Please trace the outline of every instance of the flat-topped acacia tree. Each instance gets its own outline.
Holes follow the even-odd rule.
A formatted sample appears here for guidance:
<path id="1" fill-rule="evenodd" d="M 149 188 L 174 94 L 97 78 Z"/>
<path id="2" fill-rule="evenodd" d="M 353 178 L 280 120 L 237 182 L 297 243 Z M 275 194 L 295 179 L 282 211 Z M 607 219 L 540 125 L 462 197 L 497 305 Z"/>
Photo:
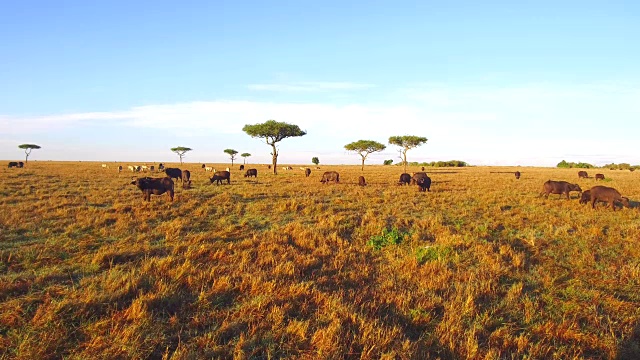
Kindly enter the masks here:
<path id="1" fill-rule="evenodd" d="M 277 174 L 277 158 L 279 154 L 276 144 L 277 143 L 286 138 L 293 137 L 297 137 L 306 135 L 306 132 L 301 130 L 299 126 L 282 122 L 278 122 L 274 120 L 269 120 L 265 122 L 252 125 L 245 125 L 242 130 L 252 137 L 262 138 L 266 143 L 272 147 L 272 165 L 274 174 Z"/>
<path id="2" fill-rule="evenodd" d="M 243 157 L 243 164 L 246 164 L 246 158 L 251 156 L 251 154 L 249 153 L 243 153 L 242 152 L 241 157 Z"/>
<path id="3" fill-rule="evenodd" d="M 404 171 L 406 174 L 407 164 L 406 155 L 407 151 L 414 148 L 426 143 L 428 139 L 425 137 L 414 136 L 408 135 L 402 136 L 391 136 L 389 139 L 389 144 L 396 145 L 400 147 L 400 152 L 402 156 L 404 167 Z"/>
<path id="4" fill-rule="evenodd" d="M 33 149 L 41 149 L 41 146 L 33 144 L 22 144 L 18 146 L 20 149 L 24 149 L 26 154 L 25 163 L 29 162 L 28 161 L 28 158 L 30 154 Z"/>
<path id="5" fill-rule="evenodd" d="M 233 165 L 233 164 L 237 154 L 239 152 L 233 149 L 225 149 L 224 152 L 230 156 L 231 162 L 232 167 Z"/>
<path id="6" fill-rule="evenodd" d="M 190 151 L 193 149 L 186 147 L 179 146 L 177 147 L 171 148 L 171 152 L 172 151 L 179 155 L 181 166 L 183 162 L 183 157 L 184 157 L 186 152 Z"/>
<path id="7" fill-rule="evenodd" d="M 362 171 L 364 171 L 364 164 L 367 156 L 372 153 L 382 151 L 387 148 L 386 146 L 378 142 L 371 140 L 359 140 L 354 142 L 353 142 L 344 146 L 346 150 L 355 152 L 359 154 L 362 158 Z"/>

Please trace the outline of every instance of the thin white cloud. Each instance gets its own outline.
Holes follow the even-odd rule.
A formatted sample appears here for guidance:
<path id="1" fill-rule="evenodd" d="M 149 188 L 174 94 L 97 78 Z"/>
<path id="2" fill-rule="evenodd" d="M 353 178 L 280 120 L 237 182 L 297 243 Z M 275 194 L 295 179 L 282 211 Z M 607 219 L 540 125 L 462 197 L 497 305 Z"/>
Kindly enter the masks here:
<path id="1" fill-rule="evenodd" d="M 262 91 L 285 92 L 319 92 L 337 90 L 360 90 L 375 87 L 373 84 L 368 84 L 348 82 L 299 82 L 295 83 L 271 84 L 251 84 L 246 87 L 251 90 Z"/>
<path id="2" fill-rule="evenodd" d="M 636 137 L 640 130 L 640 91 L 637 87 L 611 84 L 574 86 L 551 84 L 531 84 L 511 87 L 456 87 L 437 85 L 425 85 L 399 91 L 401 101 L 390 103 L 336 105 L 328 103 L 301 103 L 219 100 L 142 106 L 111 112 L 94 112 L 39 116 L 0 116 L 0 127 L 16 137 L 23 137 L 37 131 L 61 131 L 93 122 L 127 131 L 125 127 L 139 129 L 161 129 L 180 137 L 231 136 L 244 147 L 254 146 L 258 140 L 245 137 L 241 127 L 271 119 L 296 124 L 308 132 L 303 141 L 287 141 L 286 148 L 302 153 L 306 151 L 332 153 L 331 158 L 344 158 L 343 163 L 350 163 L 350 156 L 343 151 L 344 144 L 359 139 L 371 139 L 385 143 L 389 136 L 408 134 L 426 136 L 429 140 L 427 144 L 410 152 L 411 161 L 425 161 L 457 159 L 477 164 L 555 165 L 559 160 L 593 162 L 617 160 L 640 164 Z M 393 152 L 394 146 L 389 146 L 388 151 Z"/>

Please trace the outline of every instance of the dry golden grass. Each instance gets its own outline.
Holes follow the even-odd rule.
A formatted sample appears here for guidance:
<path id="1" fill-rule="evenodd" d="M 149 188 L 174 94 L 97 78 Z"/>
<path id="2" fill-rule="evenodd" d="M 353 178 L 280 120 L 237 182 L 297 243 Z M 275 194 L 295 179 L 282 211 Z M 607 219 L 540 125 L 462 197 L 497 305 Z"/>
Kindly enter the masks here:
<path id="1" fill-rule="evenodd" d="M 307 179 L 299 169 L 274 175 L 258 164 L 258 181 L 243 178 L 238 170 L 232 171 L 232 185 L 210 186 L 206 173 L 193 163 L 181 167 L 191 170 L 194 188 L 184 191 L 177 182 L 175 202 L 169 202 L 167 195 L 153 197 L 149 204 L 130 182 L 131 173 L 101 168 L 99 163 L 30 162 L 26 169 L 1 169 L 0 195 L 0 357 L 28 359 L 201 358 L 345 358 L 382 359 L 640 358 L 640 212 L 637 207 L 613 212 L 602 204 L 595 210 L 579 203 L 574 192 L 570 201 L 551 195 L 548 201 L 538 195 L 546 179 L 566 180 L 580 184 L 584 190 L 596 184 L 595 179 L 578 179 L 577 170 L 521 168 L 522 178 L 489 172 L 517 170 L 508 168 L 426 169 L 433 180 L 431 193 L 419 193 L 417 187 L 396 186 L 401 169 L 395 166 L 369 166 L 364 171 L 369 187 L 358 187 L 359 166 L 323 166 Z M 602 170 L 611 185 L 636 202 L 640 201 L 640 173 Z M 395 227 L 402 241 L 375 250 L 370 241 L 387 229 L 391 240 Z M 340 171 L 342 183 L 324 185 L 318 182 L 324 170 Z"/>

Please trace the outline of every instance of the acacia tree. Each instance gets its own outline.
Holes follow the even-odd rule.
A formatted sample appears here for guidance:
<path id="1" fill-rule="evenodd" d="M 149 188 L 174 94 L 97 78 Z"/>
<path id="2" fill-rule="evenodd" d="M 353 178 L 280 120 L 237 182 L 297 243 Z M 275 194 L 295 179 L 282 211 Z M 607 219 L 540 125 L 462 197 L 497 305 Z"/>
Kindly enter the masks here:
<path id="1" fill-rule="evenodd" d="M 312 160 L 311 160 L 314 165 L 315 163 L 316 167 L 320 162 L 318 157 L 312 157 Z"/>
<path id="2" fill-rule="evenodd" d="M 246 163 L 246 158 L 251 156 L 251 154 L 249 153 L 242 153 L 241 156 L 243 157 L 244 163 L 245 165 Z"/>
<path id="3" fill-rule="evenodd" d="M 428 139 L 425 137 L 414 136 L 408 135 L 402 136 L 391 136 L 389 139 L 389 144 L 396 145 L 402 148 L 398 151 L 402 154 L 402 158 L 404 166 L 404 172 L 406 173 L 407 164 L 406 155 L 407 151 L 414 148 L 426 143 Z"/>
<path id="4" fill-rule="evenodd" d="M 277 174 L 277 158 L 279 154 L 276 144 L 282 140 L 289 137 L 297 137 L 306 135 L 306 132 L 301 130 L 299 126 L 282 122 L 278 122 L 274 120 L 269 120 L 264 123 L 260 123 L 252 125 L 246 124 L 242 130 L 252 137 L 255 137 L 264 139 L 265 143 L 272 147 L 272 165 L 274 174 Z"/>
<path id="5" fill-rule="evenodd" d="M 183 157 L 184 157 L 186 152 L 190 151 L 193 149 L 186 147 L 179 146 L 177 147 L 171 148 L 171 151 L 175 152 L 180 158 L 180 162 L 182 166 L 183 161 Z"/>
<path id="6" fill-rule="evenodd" d="M 233 165 L 233 163 L 235 159 L 237 154 L 239 152 L 233 149 L 225 149 L 224 152 L 228 154 L 230 156 L 231 162 L 232 167 Z"/>
<path id="7" fill-rule="evenodd" d="M 359 140 L 346 145 L 344 147 L 346 150 L 355 152 L 359 154 L 362 158 L 362 171 L 364 171 L 364 164 L 367 156 L 372 153 L 382 151 L 387 148 L 385 145 L 375 141 L 371 140 Z"/>
<path id="8" fill-rule="evenodd" d="M 26 154 L 25 163 L 29 162 L 28 161 L 28 158 L 30 154 L 33 149 L 40 149 L 41 147 L 41 146 L 33 144 L 22 144 L 18 146 L 20 149 L 24 149 Z"/>

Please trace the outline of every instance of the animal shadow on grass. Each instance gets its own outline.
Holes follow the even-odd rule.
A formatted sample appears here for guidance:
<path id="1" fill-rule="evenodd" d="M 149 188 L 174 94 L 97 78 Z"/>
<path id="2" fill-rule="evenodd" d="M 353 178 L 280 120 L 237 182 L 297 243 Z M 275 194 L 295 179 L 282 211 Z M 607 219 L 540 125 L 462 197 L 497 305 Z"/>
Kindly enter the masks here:
<path id="1" fill-rule="evenodd" d="M 640 208 L 640 202 L 638 201 L 629 200 L 629 208 L 636 209 Z"/>
<path id="2" fill-rule="evenodd" d="M 617 356 L 614 358 L 617 360 L 631 360 L 640 359 L 640 323 L 638 323 L 635 328 L 632 334 L 626 340 L 621 343 L 618 349 Z"/>

